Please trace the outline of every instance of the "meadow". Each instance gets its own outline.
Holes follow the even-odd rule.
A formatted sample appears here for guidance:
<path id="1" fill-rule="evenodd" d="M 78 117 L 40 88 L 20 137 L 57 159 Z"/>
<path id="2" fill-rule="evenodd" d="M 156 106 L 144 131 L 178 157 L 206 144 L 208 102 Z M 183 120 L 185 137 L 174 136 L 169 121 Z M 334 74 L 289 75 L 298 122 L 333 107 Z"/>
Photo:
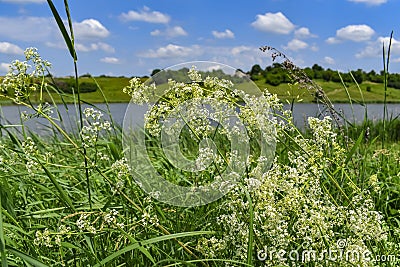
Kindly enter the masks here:
<path id="1" fill-rule="evenodd" d="M 340 123 L 331 103 L 335 101 L 383 101 L 383 113 L 387 102 L 399 100 L 398 90 L 375 84 L 341 86 L 307 79 L 301 69 L 294 66 L 282 56 L 295 83 L 257 92 L 255 85 L 247 91 L 228 80 L 217 77 L 203 77 L 194 67 L 186 73 L 190 82 L 169 81 L 154 107 L 147 114 L 143 128 L 131 132 L 129 127 L 117 125 L 102 116 L 110 111 L 96 109 L 96 103 L 131 100 L 138 105 L 153 101 L 154 95 L 160 92 L 151 82 L 135 78 L 84 78 L 86 82 L 97 82 L 97 92 L 80 93 L 78 72 L 74 78 L 76 91 L 71 94 L 62 93 L 58 88 L 47 84 L 49 64 L 33 47 L 25 50 L 26 60 L 13 63 L 14 70 L 2 79 L 0 87 L 4 102 L 30 107 L 32 112 L 21 114 L 22 126 L 0 125 L 0 251 L 2 266 L 293 266 L 398 266 L 400 259 L 400 154 L 398 117 L 373 123 L 367 120 L 358 126 L 347 121 Z M 327 107 L 327 113 L 321 118 L 308 118 L 308 127 L 303 131 L 294 126 L 291 112 L 283 109 L 283 103 L 294 100 L 313 101 L 317 95 L 318 101 Z M 68 132 L 59 124 L 58 103 L 76 103 L 80 116 L 76 131 Z M 152 189 L 165 184 L 152 182 L 149 178 L 153 169 L 171 184 L 197 189 L 183 196 Z M 71 29 L 67 29 L 50 0 L 49 5 L 62 33 L 74 63 L 78 65 Z M 44 118 L 50 123 L 53 134 L 43 137 L 24 127 L 23 122 L 38 117 Z M 219 196 L 213 201 L 192 198 L 204 189 Z M 213 99 L 205 104 L 215 106 L 215 115 L 200 108 L 204 103 L 198 99 Z M 172 116 L 180 124 L 180 129 L 166 126 Z M 225 120 L 238 110 L 237 121 Z M 185 161 L 177 161 L 173 155 L 182 154 Z M 81 104 L 87 102 L 93 105 L 83 110 Z M 263 89 L 266 85 L 260 80 L 255 83 Z M 190 106 L 180 106 L 189 100 Z M 210 123 L 210 117 L 219 123 Z"/>
<path id="2" fill-rule="evenodd" d="M 333 103 L 349 103 L 349 96 L 354 103 L 384 103 L 384 86 L 380 83 L 364 82 L 360 84 L 352 83 L 346 85 L 332 81 L 328 82 L 316 79 L 315 82 L 322 88 Z M 110 103 L 124 103 L 130 101 L 130 97 L 121 90 L 128 85 L 131 78 L 125 77 L 109 77 L 99 76 L 97 77 L 79 77 L 79 83 L 89 83 L 98 89 L 94 92 L 86 92 L 81 94 L 81 100 L 90 103 L 104 103 L 104 98 Z M 270 85 L 265 82 L 265 78 L 254 81 L 260 89 L 265 90 L 277 95 L 282 101 L 290 101 L 308 103 L 316 101 L 315 97 L 306 90 L 295 84 L 286 83 L 275 86 Z M 66 103 L 74 103 L 74 96 L 70 93 L 63 93 L 63 101 L 59 93 L 50 91 L 48 92 L 43 92 L 43 99 L 48 102 L 54 102 L 60 104 L 64 101 Z M 400 90 L 388 87 L 386 103 L 400 103 Z M 39 103 L 40 96 L 38 92 L 33 92 L 30 100 L 34 103 Z M 0 96 L 0 103 L 3 105 L 10 105 L 14 103 L 10 99 Z M 70 80 L 74 78 L 54 78 L 61 81 Z M 140 79 L 144 82 L 148 79 L 145 77 Z M 50 78 L 47 82 L 51 83 Z"/>

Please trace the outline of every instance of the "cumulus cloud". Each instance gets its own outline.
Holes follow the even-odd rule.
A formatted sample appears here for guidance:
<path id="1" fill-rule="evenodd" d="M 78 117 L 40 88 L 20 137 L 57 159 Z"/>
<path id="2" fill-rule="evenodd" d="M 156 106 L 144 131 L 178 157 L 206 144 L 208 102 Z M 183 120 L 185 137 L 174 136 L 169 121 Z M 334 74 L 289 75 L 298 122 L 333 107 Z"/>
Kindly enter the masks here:
<path id="1" fill-rule="evenodd" d="M 9 71 L 10 65 L 11 64 L 5 63 L 0 63 L 0 72 L 4 72 L 5 73 Z"/>
<path id="2" fill-rule="evenodd" d="M 100 61 L 105 63 L 112 64 L 119 64 L 120 62 L 121 61 L 117 58 L 113 57 L 103 57 L 105 58 L 101 58 Z"/>
<path id="3" fill-rule="evenodd" d="M 126 13 L 121 13 L 120 18 L 124 21 L 142 21 L 150 23 L 158 23 L 165 24 L 169 22 L 171 17 L 158 11 L 151 11 L 148 7 L 144 7 L 141 11 L 137 12 L 138 11 L 129 11 Z"/>
<path id="4" fill-rule="evenodd" d="M 285 15 L 280 12 L 276 12 L 278 13 L 265 13 L 264 15 L 260 15 L 260 14 L 256 16 L 256 19 L 251 25 L 258 30 L 266 32 L 269 32 L 279 34 L 288 34 L 292 32 L 295 28 L 295 26 L 289 19 L 285 17 Z"/>
<path id="5" fill-rule="evenodd" d="M 187 36 L 187 33 L 182 27 L 178 26 L 174 26 L 176 27 L 168 28 L 164 31 L 159 30 L 157 29 L 151 32 L 150 34 L 153 36 L 159 36 L 174 37 L 183 36 Z"/>
<path id="6" fill-rule="evenodd" d="M 0 36 L 5 37 L 11 40 L 15 40 L 29 42 L 39 42 L 44 43 L 50 47 L 60 47 L 62 46 L 56 44 L 63 42 L 62 37 L 55 22 L 54 18 L 48 17 L 0 17 Z M 108 37 L 110 33 L 98 20 L 92 19 L 86 19 L 80 22 L 73 22 L 75 34 L 77 41 L 92 41 L 96 39 L 102 39 Z M 61 47 L 65 48 L 65 44 Z"/>
<path id="7" fill-rule="evenodd" d="M 30 42 L 35 41 L 41 41 L 45 40 L 54 39 L 54 36 L 59 36 L 58 30 L 53 18 L 43 17 L 0 17 L 0 36 L 6 37 L 12 40 L 17 40 Z"/>
<path id="8" fill-rule="evenodd" d="M 335 64 L 335 60 L 331 57 L 327 56 L 325 56 L 323 60 L 324 63 L 331 65 Z"/>
<path id="9" fill-rule="evenodd" d="M 251 51 L 255 49 L 249 46 L 236 46 L 238 47 L 233 47 L 231 50 L 232 55 L 236 55 L 235 56 L 243 53 L 244 52 Z"/>
<path id="10" fill-rule="evenodd" d="M 77 39 L 81 38 L 85 39 L 90 38 L 104 38 L 108 37 L 110 33 L 98 20 L 94 19 L 86 19 L 81 22 L 75 22 L 73 26 L 74 26 L 74 31 L 77 37 Z"/>
<path id="11" fill-rule="evenodd" d="M 7 54 L 11 54 L 22 55 L 24 52 L 20 47 L 14 44 L 7 42 L 0 42 L 0 53 Z"/>
<path id="12" fill-rule="evenodd" d="M 283 47 L 288 50 L 296 51 L 307 48 L 308 46 L 309 45 L 305 42 L 297 39 L 292 39 L 294 40 L 289 41 L 287 45 L 287 46 Z"/>
<path id="13" fill-rule="evenodd" d="M 364 3 L 368 5 L 379 5 L 383 4 L 387 2 L 387 0 L 349 0 L 347 1 L 358 3 Z"/>
<path id="14" fill-rule="evenodd" d="M 341 42 L 342 41 L 334 37 L 330 37 L 326 39 L 326 43 L 331 44 L 336 44 Z"/>
<path id="15" fill-rule="evenodd" d="M 226 30 L 222 32 L 216 31 L 212 31 L 213 36 L 218 39 L 229 39 L 227 38 L 233 39 L 235 37 L 233 32 L 231 30 L 227 29 Z"/>
<path id="16" fill-rule="evenodd" d="M 14 3 L 17 4 L 34 3 L 37 4 L 45 3 L 47 1 L 45 0 L 0 0 L 0 2 Z"/>
<path id="17" fill-rule="evenodd" d="M 298 29 L 294 32 L 296 38 L 303 39 L 309 38 L 316 37 L 316 35 L 311 33 L 309 29 L 305 27 L 302 27 Z"/>
<path id="18" fill-rule="evenodd" d="M 375 33 L 375 32 L 370 26 L 363 24 L 361 25 L 349 25 L 340 29 L 339 28 L 336 32 L 336 36 L 335 37 L 331 37 L 326 40 L 327 43 L 332 44 L 338 43 L 346 40 L 356 42 L 362 42 L 370 40 L 371 38 Z"/>
<path id="19" fill-rule="evenodd" d="M 381 57 L 382 55 L 382 47 L 384 44 L 387 49 L 390 41 L 390 37 L 378 37 L 374 42 L 370 42 L 364 49 L 355 55 L 358 58 L 366 58 Z M 393 38 L 392 37 L 391 46 L 391 54 L 394 55 L 400 55 L 400 41 Z"/>
<path id="20" fill-rule="evenodd" d="M 140 54 L 141 57 L 150 58 L 166 58 L 183 57 L 187 57 L 187 56 L 200 53 L 200 50 L 198 46 L 186 47 L 173 44 L 168 44 L 167 46 L 161 47 L 155 50 L 151 49 L 144 53 Z"/>
<path id="21" fill-rule="evenodd" d="M 84 44 L 80 43 L 76 43 L 75 46 L 76 50 L 82 52 L 88 52 L 101 50 L 110 53 L 114 53 L 115 51 L 115 49 L 113 47 L 106 43 L 100 42 L 96 42 L 98 43 Z"/>

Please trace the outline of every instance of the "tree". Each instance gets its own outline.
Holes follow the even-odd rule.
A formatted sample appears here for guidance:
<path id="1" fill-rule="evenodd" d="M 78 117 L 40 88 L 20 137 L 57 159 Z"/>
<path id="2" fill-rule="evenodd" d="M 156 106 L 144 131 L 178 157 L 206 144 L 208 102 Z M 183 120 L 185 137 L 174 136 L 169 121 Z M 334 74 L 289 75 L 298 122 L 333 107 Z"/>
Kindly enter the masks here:
<path id="1" fill-rule="evenodd" d="M 363 82 L 365 74 L 366 73 L 361 70 L 363 69 L 357 69 L 357 71 L 352 72 L 354 79 L 358 84 L 361 84 Z"/>
<path id="2" fill-rule="evenodd" d="M 317 79 L 321 79 L 322 77 L 322 75 L 324 71 L 323 67 L 319 66 L 318 64 L 314 64 L 312 67 L 312 69 L 314 73 L 314 78 Z"/>
<path id="3" fill-rule="evenodd" d="M 264 74 L 263 73 L 263 70 L 261 68 L 259 64 L 255 64 L 257 65 L 253 65 L 250 71 L 250 75 L 251 79 L 256 80 L 258 80 L 260 75 Z"/>
<path id="4" fill-rule="evenodd" d="M 327 70 L 322 72 L 322 76 L 323 80 L 328 82 L 331 81 L 333 75 L 333 71 L 331 69 L 327 69 Z"/>
<path id="5" fill-rule="evenodd" d="M 162 70 L 158 69 L 153 69 L 153 70 L 150 75 L 151 76 L 153 76 Z"/>

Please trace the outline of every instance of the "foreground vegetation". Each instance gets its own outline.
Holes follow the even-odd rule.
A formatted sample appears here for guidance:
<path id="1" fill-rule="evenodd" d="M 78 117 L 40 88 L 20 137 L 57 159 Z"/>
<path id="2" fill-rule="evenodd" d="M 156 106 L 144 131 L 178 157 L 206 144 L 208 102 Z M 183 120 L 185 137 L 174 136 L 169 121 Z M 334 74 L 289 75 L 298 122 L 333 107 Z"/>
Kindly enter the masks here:
<path id="1" fill-rule="evenodd" d="M 301 81 L 300 88 L 326 105 L 328 112 L 324 118 L 308 118 L 308 128 L 303 133 L 293 124 L 291 112 L 283 110 L 281 98 L 266 91 L 258 94 L 239 90 L 229 81 L 215 77 L 203 77 L 194 68 L 188 71 L 189 83 L 169 81 L 167 90 L 146 116 L 145 126 L 127 137 L 144 137 L 144 143 L 136 144 L 137 138 L 126 138 L 126 130 L 103 118 L 103 112 L 93 106 L 83 110 L 81 104 L 86 93 L 80 93 L 78 73 L 75 78 L 76 95 L 72 98 L 55 87 L 46 87 L 49 63 L 41 58 L 36 49 L 30 48 L 25 51 L 26 61 L 13 63 L 14 70 L 3 79 L 0 88 L 5 99 L 31 108 L 31 114 L 21 114 L 21 122 L 41 116 L 51 124 L 49 135 L 39 136 L 24 126 L 1 125 L 0 152 L 0 253 L 2 266 L 286 266 L 398 266 L 400 246 L 399 181 L 400 165 L 398 119 L 373 123 L 366 121 L 361 125 L 340 122 L 326 92 L 285 59 L 293 81 Z M 206 205 L 171 205 L 163 201 L 164 191 L 145 192 L 146 184 L 138 183 L 138 177 L 149 178 L 149 164 L 171 183 L 201 190 L 217 180 L 225 196 Z M 77 130 L 68 132 L 58 124 L 57 103 L 72 101 L 77 105 L 80 117 Z M 140 79 L 132 79 L 122 90 L 137 104 L 149 102 L 154 97 L 151 83 L 143 84 Z M 77 63 L 73 40 L 50 0 L 49 5 L 57 21 L 75 64 Z M 171 159 L 171 151 L 179 152 L 195 163 L 193 168 L 182 167 Z M 197 108 L 205 104 L 198 99 L 212 99 L 216 101 L 216 116 Z M 230 112 L 240 109 L 237 115 L 241 122 L 230 126 Z M 145 167 L 135 163 L 145 155 L 133 152 L 145 152 L 149 161 Z M 171 117 L 182 123 L 182 128 L 167 127 Z M 170 135 L 177 138 L 177 146 L 164 146 Z M 243 149 L 233 149 L 235 142 L 241 143 Z M 145 150 L 136 150 L 135 145 L 146 145 Z M 192 101 L 190 106 L 180 106 L 184 101 Z M 236 183 L 231 183 L 231 177 L 236 177 Z"/>

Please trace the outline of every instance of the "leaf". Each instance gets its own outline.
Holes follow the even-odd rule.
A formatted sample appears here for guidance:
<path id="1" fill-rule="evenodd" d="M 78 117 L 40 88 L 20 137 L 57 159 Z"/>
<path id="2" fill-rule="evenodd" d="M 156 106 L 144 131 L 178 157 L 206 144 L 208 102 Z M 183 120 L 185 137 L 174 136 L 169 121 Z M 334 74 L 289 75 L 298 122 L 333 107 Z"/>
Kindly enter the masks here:
<path id="1" fill-rule="evenodd" d="M 47 0 L 49 6 L 51 10 L 59 28 L 62 34 L 66 44 L 72 57 L 75 61 L 77 61 L 77 57 L 75 49 L 70 37 L 60 16 L 57 10 L 52 1 L 53 0 Z"/>
<path id="2" fill-rule="evenodd" d="M 59 194 L 58 196 L 61 200 L 62 201 L 74 211 L 76 211 L 75 207 L 73 205 L 72 201 L 67 194 L 60 185 L 57 181 L 56 179 L 50 171 L 40 162 L 39 163 L 47 175 L 50 179 L 53 184 L 56 188 Z"/>
<path id="3" fill-rule="evenodd" d="M 50 266 L 46 265 L 43 263 L 22 252 L 13 248 L 11 248 L 7 246 L 8 251 L 16 256 L 21 258 L 23 260 L 32 265 L 36 267 L 48 267 Z"/>
<path id="4" fill-rule="evenodd" d="M 2 200 L 1 190 L 0 193 L 0 248 L 1 262 L 1 266 L 4 267 L 8 267 L 7 260 L 5 249 L 4 233 L 3 228 L 2 209 L 3 211 L 2 203 L 1 198 Z"/>
<path id="5" fill-rule="evenodd" d="M 96 267 L 104 266 L 108 263 L 119 256 L 127 252 L 137 249 L 142 246 L 167 240 L 183 237 L 194 236 L 199 235 L 212 234 L 215 232 L 209 231 L 198 231 L 194 232 L 185 232 L 174 234 L 166 235 L 138 242 L 128 246 L 118 251 L 117 251 L 104 259 L 99 263 L 93 266 Z"/>
<path id="6" fill-rule="evenodd" d="M 362 139 L 364 138 L 365 132 L 363 129 L 359 136 L 356 142 L 351 149 L 347 156 L 346 160 L 345 161 L 346 166 L 347 164 L 350 160 L 353 155 L 358 147 L 361 143 Z"/>

